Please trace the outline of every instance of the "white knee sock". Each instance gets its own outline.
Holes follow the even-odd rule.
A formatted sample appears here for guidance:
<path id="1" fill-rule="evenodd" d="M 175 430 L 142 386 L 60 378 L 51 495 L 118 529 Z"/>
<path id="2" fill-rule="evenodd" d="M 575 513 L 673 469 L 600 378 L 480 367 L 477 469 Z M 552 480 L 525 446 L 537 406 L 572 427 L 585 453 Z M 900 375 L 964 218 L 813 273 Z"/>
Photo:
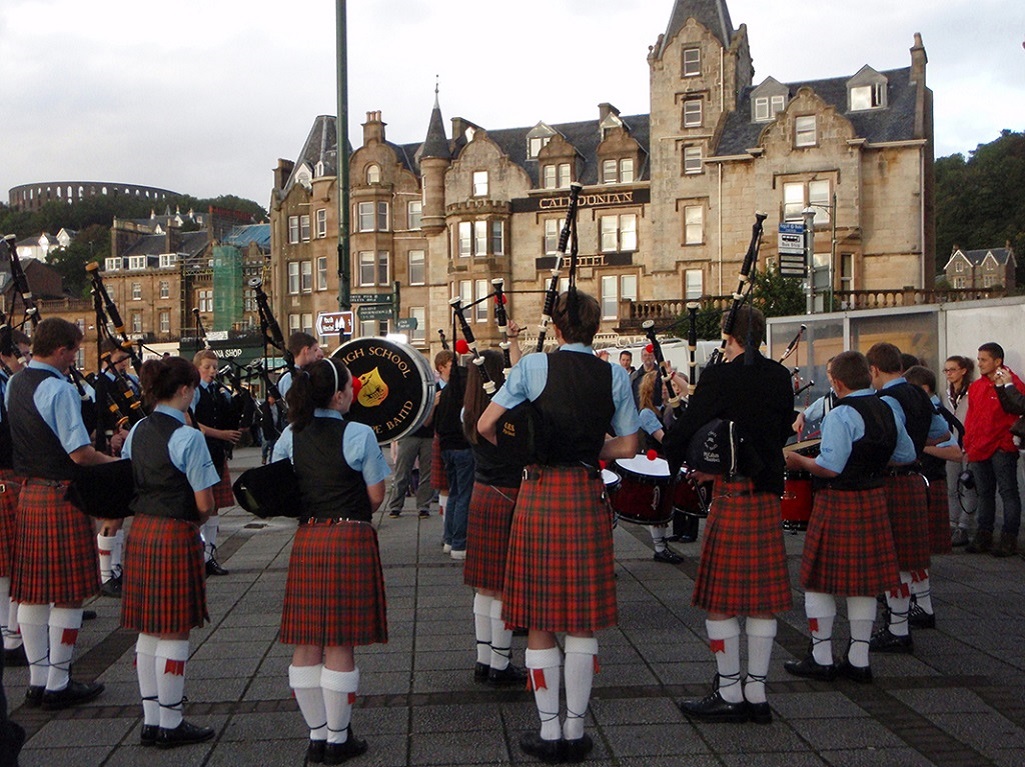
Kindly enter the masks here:
<path id="1" fill-rule="evenodd" d="M 185 665 L 189 656 L 189 640 L 159 640 L 155 655 L 158 696 L 160 709 L 160 727 L 166 729 L 175 729 L 181 724 L 183 717 L 183 708 L 185 677 Z"/>
<path id="2" fill-rule="evenodd" d="M 137 638 L 136 649 L 136 669 L 143 709 L 145 725 L 158 726 L 160 721 L 160 709 L 158 699 L 156 660 L 156 655 L 159 637 L 148 634 L 140 633 Z"/>
<path id="3" fill-rule="evenodd" d="M 565 653 L 564 670 L 566 702 L 566 716 L 563 727 L 563 737 L 568 740 L 579 740 L 584 734 L 585 717 L 589 703 L 595 670 L 595 659 L 598 653 L 598 641 L 594 638 L 567 636 L 565 640 Z"/>
<path id="4" fill-rule="evenodd" d="M 926 613 L 930 615 L 934 613 L 934 609 L 931 599 L 931 588 L 928 568 L 912 572 L 912 581 L 910 585 L 910 591 L 915 597 L 917 605 Z"/>
<path id="5" fill-rule="evenodd" d="M 116 542 L 112 550 L 111 559 L 111 568 L 115 575 L 120 575 L 122 571 L 123 556 L 125 536 L 125 529 L 119 529 L 114 536 Z"/>
<path id="6" fill-rule="evenodd" d="M 777 622 L 775 618 L 769 619 L 752 618 L 748 617 L 745 622 L 745 631 L 747 636 L 748 658 L 748 670 L 747 679 L 744 689 L 744 698 L 751 703 L 761 703 L 766 702 L 765 684 L 770 663 L 773 641 L 777 631 Z"/>
<path id="7" fill-rule="evenodd" d="M 447 506 L 448 497 L 447 493 L 439 493 L 439 513 L 444 516 L 446 506 Z"/>
<path id="8" fill-rule="evenodd" d="M 724 620 L 706 620 L 706 629 L 710 642 L 710 647 L 717 665 L 718 678 L 718 689 L 724 701 L 737 704 L 743 700 L 743 692 L 740 682 L 740 628 L 738 619 L 734 617 Z"/>
<path id="9" fill-rule="evenodd" d="M 50 662 L 46 686 L 47 690 L 54 691 L 64 690 L 70 679 L 70 666 L 82 621 L 83 612 L 81 608 L 55 608 L 50 609 L 49 624 L 49 656 Z"/>
<path id="10" fill-rule="evenodd" d="M 805 608 L 813 644 L 812 648 L 814 660 L 821 665 L 833 665 L 833 660 L 831 639 L 836 610 L 835 598 L 830 594 L 808 591 L 805 595 Z"/>
<path id="11" fill-rule="evenodd" d="M 562 736 L 559 718 L 559 697 L 561 654 L 558 647 L 537 650 L 527 649 L 525 653 L 525 664 L 530 672 L 530 679 L 541 724 L 540 737 L 545 740 L 557 740 Z"/>
<path id="12" fill-rule="evenodd" d="M 850 628 L 851 643 L 848 652 L 848 660 L 852 666 L 861 668 L 869 666 L 869 645 L 877 610 L 877 603 L 874 597 L 858 596 L 860 597 L 847 597 L 847 609 Z"/>
<path id="13" fill-rule="evenodd" d="M 900 571 L 900 584 L 888 592 L 886 598 L 890 612 L 889 623 L 889 631 L 896 636 L 905 636 L 909 634 L 908 616 L 910 605 L 910 586 L 912 579 L 910 571 Z"/>
<path id="14" fill-rule="evenodd" d="M 18 619 L 24 643 L 27 658 L 30 665 L 30 678 L 29 685 L 37 687 L 46 687 L 49 670 L 49 644 L 48 625 L 51 608 L 49 604 L 20 604 L 18 610 Z"/>
<path id="15" fill-rule="evenodd" d="M 3 645 L 5 650 L 13 650 L 23 646 L 23 641 L 18 620 L 19 603 L 11 599 L 5 599 L 1 596 L 2 601 L 9 605 L 7 625 L 7 629 L 3 636 Z"/>
<path id="16" fill-rule="evenodd" d="M 490 667 L 500 671 L 505 669 L 509 666 L 511 659 L 512 630 L 508 629 L 502 616 L 503 602 L 497 598 L 493 598 L 491 605 L 490 617 L 491 627 L 491 644 Z"/>
<path id="17" fill-rule="evenodd" d="M 102 582 L 106 582 L 112 578 L 115 574 L 112 568 L 113 551 L 117 544 L 117 540 L 115 536 L 105 536 L 99 533 L 97 536 L 97 544 L 99 559 L 100 574 Z"/>
<path id="18" fill-rule="evenodd" d="M 473 602 L 474 623 L 475 631 L 477 662 L 486 665 L 490 664 L 492 651 L 492 631 L 491 610 L 492 598 L 476 592 Z"/>
<path id="19" fill-rule="evenodd" d="M 324 697 L 329 743 L 344 743 L 348 739 L 352 708 L 359 685 L 359 668 L 349 672 L 335 671 L 324 668 L 321 677 L 321 685 Z"/>
<path id="20" fill-rule="evenodd" d="M 323 671 L 323 664 L 309 666 L 300 666 L 290 665 L 288 669 L 289 683 L 310 732 L 310 740 L 326 740 L 328 735 L 324 693 L 321 687 L 321 679 Z"/>
<path id="21" fill-rule="evenodd" d="M 0 632 L 2 635 L 4 645 L 4 649 L 14 649 L 11 643 L 17 630 L 11 628 L 12 617 L 16 619 L 16 612 L 12 610 L 12 603 L 9 597 L 10 589 L 10 577 L 0 577 Z M 18 625 L 14 620 L 15 626 Z"/>
<path id="22" fill-rule="evenodd" d="M 666 551 L 667 546 L 665 538 L 667 530 L 667 526 L 663 525 L 652 525 L 648 528 L 652 539 L 655 551 L 658 552 Z"/>
<path id="23" fill-rule="evenodd" d="M 219 528 L 219 516 L 215 516 L 210 517 L 203 525 L 201 529 L 201 536 L 204 542 L 204 557 L 205 561 L 210 561 L 213 551 L 216 546 Z"/>

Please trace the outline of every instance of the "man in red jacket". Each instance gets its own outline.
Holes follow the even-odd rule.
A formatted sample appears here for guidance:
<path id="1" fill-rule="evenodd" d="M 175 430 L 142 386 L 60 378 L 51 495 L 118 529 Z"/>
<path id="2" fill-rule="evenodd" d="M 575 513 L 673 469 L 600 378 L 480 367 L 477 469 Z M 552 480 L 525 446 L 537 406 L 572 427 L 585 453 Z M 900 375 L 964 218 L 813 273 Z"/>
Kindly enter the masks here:
<path id="1" fill-rule="evenodd" d="M 978 529 L 975 537 L 965 550 L 970 553 L 983 553 L 989 551 L 996 557 L 1007 557 L 1016 553 L 1021 513 L 1021 503 L 1017 480 L 1018 451 L 1009 430 L 1018 416 L 1004 412 L 997 395 L 994 380 L 1000 371 L 1002 380 L 1009 376 L 1011 384 L 1025 394 L 1025 386 L 1018 376 L 1003 366 L 1004 350 L 999 344 L 991 342 L 979 346 L 977 359 L 980 376 L 969 388 L 964 443 L 970 471 L 974 474 L 978 496 Z M 995 495 L 999 491 L 1003 507 L 1003 525 L 999 542 L 994 547 Z"/>

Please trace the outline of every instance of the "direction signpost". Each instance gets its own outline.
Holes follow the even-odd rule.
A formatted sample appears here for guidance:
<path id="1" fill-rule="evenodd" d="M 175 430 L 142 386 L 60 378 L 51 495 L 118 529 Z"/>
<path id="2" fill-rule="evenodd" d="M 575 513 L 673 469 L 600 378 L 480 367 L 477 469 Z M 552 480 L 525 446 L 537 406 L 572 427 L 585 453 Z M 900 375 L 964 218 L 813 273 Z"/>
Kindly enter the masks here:
<path id="1" fill-rule="evenodd" d="M 806 278 L 808 265 L 805 238 L 805 223 L 789 222 L 780 222 L 778 230 L 778 241 L 779 271 L 781 276 L 801 278 Z"/>
<path id="2" fill-rule="evenodd" d="M 392 304 L 366 304 L 357 307 L 357 315 L 360 320 L 389 320 L 394 318 L 394 308 Z"/>
<path id="3" fill-rule="evenodd" d="M 323 312 L 317 315 L 316 328 L 319 336 L 328 336 L 337 335 L 342 332 L 348 335 L 352 335 L 353 329 L 353 314 L 350 310 L 345 312 Z"/>

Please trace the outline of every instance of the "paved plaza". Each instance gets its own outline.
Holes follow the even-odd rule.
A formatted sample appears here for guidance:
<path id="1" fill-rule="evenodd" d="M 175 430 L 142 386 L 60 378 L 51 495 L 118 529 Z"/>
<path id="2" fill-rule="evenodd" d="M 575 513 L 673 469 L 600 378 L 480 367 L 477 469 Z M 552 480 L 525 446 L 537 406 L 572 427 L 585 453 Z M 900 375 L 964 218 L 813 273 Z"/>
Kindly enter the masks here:
<path id="1" fill-rule="evenodd" d="M 932 576 L 938 628 L 914 633 L 914 656 L 872 655 L 875 684 L 811 682 L 786 675 L 783 662 L 804 656 L 808 643 L 801 593 L 795 590 L 796 609 L 781 616 L 767 690 L 775 718 L 773 725 L 690 724 L 678 710 L 676 700 L 707 694 L 714 670 L 704 631 L 704 613 L 689 607 L 700 544 L 673 544 L 687 559 L 678 567 L 654 562 L 647 529 L 622 523 L 615 533 L 620 627 L 599 633 L 600 656 L 588 726 L 596 743 L 589 765 L 731 767 L 838 765 L 882 767 L 1025 765 L 1025 561 L 959 553 L 934 558 Z M 209 625 L 193 632 L 186 684 L 186 717 L 218 731 L 211 742 L 167 751 L 140 748 L 141 709 L 133 664 L 135 635 L 118 629 L 119 602 L 105 597 L 91 602 L 99 617 L 84 624 L 74 667 L 76 679 L 105 681 L 107 691 L 90 705 L 54 713 L 22 707 L 27 670 L 8 668 L 5 677 L 13 715 L 30 733 L 20 763 L 25 767 L 246 765 L 252 767 L 301 766 L 308 735 L 287 683 L 290 649 L 276 642 L 294 520 L 259 520 L 235 507 L 222 515 L 219 559 L 232 574 L 208 581 Z M 500 765 L 535 763 L 517 749 L 519 734 L 538 725 L 532 694 L 522 690 L 494 690 L 473 683 L 472 591 L 462 584 L 462 564 L 441 553 L 442 518 L 418 519 L 410 498 L 399 519 L 376 514 L 388 597 L 390 643 L 357 650 L 362 690 L 352 719 L 355 733 L 369 741 L 369 753 L 351 762 L 358 767 L 420 765 Z M 803 535 L 786 535 L 792 581 L 796 585 Z M 259 462 L 259 449 L 238 450 L 233 472 Z M 846 620 L 838 620 L 834 649 L 846 647 Z M 513 661 L 522 664 L 524 639 L 515 638 Z"/>

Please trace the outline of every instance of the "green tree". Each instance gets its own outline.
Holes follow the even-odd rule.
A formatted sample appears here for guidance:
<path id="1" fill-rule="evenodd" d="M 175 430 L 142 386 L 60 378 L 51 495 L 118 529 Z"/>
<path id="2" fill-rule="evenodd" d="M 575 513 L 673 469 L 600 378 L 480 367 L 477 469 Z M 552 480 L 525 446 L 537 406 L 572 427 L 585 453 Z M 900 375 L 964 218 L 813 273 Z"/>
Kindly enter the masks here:
<path id="1" fill-rule="evenodd" d="M 97 224 L 93 224 L 80 231 L 68 247 L 52 252 L 48 258 L 48 263 L 61 275 L 65 292 L 74 297 L 89 297 L 89 279 L 85 267 L 90 261 L 101 261 L 110 254 L 110 228 Z"/>
<path id="2" fill-rule="evenodd" d="M 781 275 L 776 265 L 772 264 L 763 272 L 759 272 L 755 278 L 751 294 L 751 304 L 761 310 L 766 317 L 793 316 L 803 314 L 806 309 L 806 301 L 805 292 L 799 280 Z"/>

